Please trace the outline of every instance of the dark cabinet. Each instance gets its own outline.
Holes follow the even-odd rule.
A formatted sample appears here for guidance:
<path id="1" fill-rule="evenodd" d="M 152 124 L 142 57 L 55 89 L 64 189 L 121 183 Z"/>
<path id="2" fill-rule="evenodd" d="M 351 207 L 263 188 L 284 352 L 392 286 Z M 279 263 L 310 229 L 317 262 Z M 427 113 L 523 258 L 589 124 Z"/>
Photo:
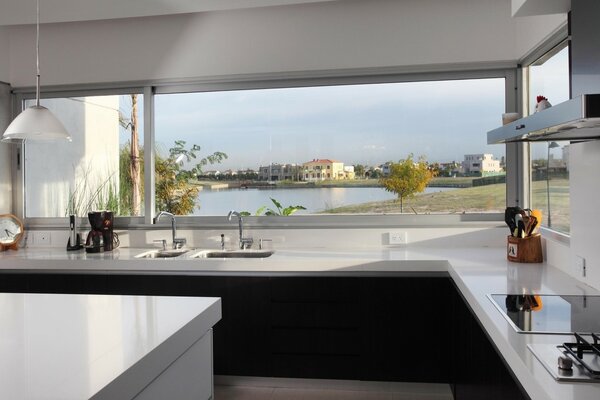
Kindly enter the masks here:
<path id="1" fill-rule="evenodd" d="M 451 369 L 453 373 L 452 380 L 452 388 L 455 400 L 525 400 L 529 398 L 524 392 L 505 364 L 502 357 L 497 351 L 457 289 L 452 291 L 453 314 L 455 319 L 453 327 L 453 360 Z"/>
<path id="2" fill-rule="evenodd" d="M 456 400 L 485 399 L 490 400 L 527 399 L 450 278 L 440 276 L 390 277 L 209 276 L 97 274 L 0 274 L 0 291 L 21 292 L 72 293 L 220 297 L 222 301 L 222 319 L 214 328 L 214 374 L 229 375 L 442 383 L 450 383 Z"/>

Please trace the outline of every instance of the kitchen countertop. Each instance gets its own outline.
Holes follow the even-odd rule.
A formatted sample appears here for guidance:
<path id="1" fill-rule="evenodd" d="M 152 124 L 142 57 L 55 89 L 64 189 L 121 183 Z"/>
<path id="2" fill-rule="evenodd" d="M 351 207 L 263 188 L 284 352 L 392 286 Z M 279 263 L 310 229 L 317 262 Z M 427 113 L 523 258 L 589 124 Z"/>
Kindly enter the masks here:
<path id="1" fill-rule="evenodd" d="M 600 383 L 557 383 L 527 348 L 527 344 L 555 344 L 570 340 L 570 336 L 518 334 L 485 295 L 493 293 L 520 293 L 596 295 L 600 292 L 576 280 L 549 264 L 517 264 L 506 261 L 505 247 L 474 247 L 430 248 L 415 246 L 401 248 L 343 250 L 313 249 L 276 251 L 272 257 L 261 259 L 192 259 L 187 256 L 177 259 L 137 259 L 133 257 L 147 249 L 135 249 L 121 248 L 111 253 L 100 254 L 68 253 L 61 249 L 31 249 L 0 254 L 0 272 L 141 274 L 258 275 L 361 275 L 369 276 L 414 274 L 450 276 L 515 375 L 533 400 L 580 400 L 600 398 Z"/>
<path id="2" fill-rule="evenodd" d="M 220 298 L 206 298 L 99 295 L 29 294 L 13 294 L 1 293 L 0 301 L 0 398 L 15 400 L 41 400 L 58 399 L 65 400 L 96 399 L 133 398 L 221 319 Z"/>

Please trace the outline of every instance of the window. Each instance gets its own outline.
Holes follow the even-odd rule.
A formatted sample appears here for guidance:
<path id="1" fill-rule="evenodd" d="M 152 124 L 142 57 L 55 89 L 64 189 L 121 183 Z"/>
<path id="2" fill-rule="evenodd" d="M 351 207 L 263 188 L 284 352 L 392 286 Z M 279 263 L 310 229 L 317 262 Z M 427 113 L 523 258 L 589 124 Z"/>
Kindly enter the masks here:
<path id="1" fill-rule="evenodd" d="M 531 155 L 531 206 L 543 211 L 543 225 L 554 230 L 565 233 L 570 233 L 569 161 L 569 142 L 546 142 L 532 143 L 530 147 Z M 562 45 L 528 67 L 529 73 L 530 114 L 535 111 L 536 96 L 540 95 L 544 96 L 553 104 L 558 104 L 569 99 L 569 79 L 568 46 Z"/>
<path id="2" fill-rule="evenodd" d="M 137 205 L 133 205 L 132 184 L 130 174 L 132 126 L 136 125 L 141 149 L 143 140 L 143 99 L 140 93 L 126 96 L 114 95 L 42 99 L 41 104 L 51 110 L 64 125 L 72 137 L 72 142 L 26 142 L 24 151 L 25 160 L 25 217 L 63 217 L 70 214 L 86 217 L 88 212 L 94 210 L 113 210 L 119 215 L 143 215 L 143 150 L 138 158 L 140 175 L 139 182 L 140 197 L 136 197 Z M 34 105 L 34 100 L 26 100 L 25 106 Z"/>
<path id="3" fill-rule="evenodd" d="M 401 209 L 396 194 L 382 189 L 379 179 L 390 174 L 390 162 L 398 162 L 413 154 L 415 162 L 422 158 L 436 175 L 424 192 L 404 201 L 404 213 L 503 212 L 506 202 L 504 146 L 486 144 L 486 132 L 498 126 L 500 116 L 505 110 L 505 80 L 500 78 L 369 84 L 162 94 L 155 96 L 156 146 L 161 157 L 167 158 L 178 141 L 188 148 L 199 145 L 198 159 L 219 153 L 228 155 L 213 164 L 208 163 L 195 173 L 193 184 L 202 189 L 198 191 L 195 206 L 184 213 L 190 215 L 225 215 L 231 208 L 253 214 L 264 206 L 272 206 L 271 197 L 285 206 L 300 205 L 306 208 L 298 214 L 333 213 L 398 213 Z M 240 179 L 231 175 L 223 177 L 222 171 L 256 171 L 257 177 L 274 165 L 298 165 L 291 179 Z M 191 171 L 197 160 L 182 160 L 179 169 Z M 469 160 L 490 159 L 484 167 Z"/>

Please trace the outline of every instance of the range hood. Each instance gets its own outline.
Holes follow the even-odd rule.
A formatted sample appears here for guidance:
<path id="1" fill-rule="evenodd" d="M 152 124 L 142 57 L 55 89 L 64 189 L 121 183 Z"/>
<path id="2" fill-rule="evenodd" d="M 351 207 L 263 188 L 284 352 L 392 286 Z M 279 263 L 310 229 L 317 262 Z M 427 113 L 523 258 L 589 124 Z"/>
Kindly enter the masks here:
<path id="1" fill-rule="evenodd" d="M 488 144 L 530 141 L 555 141 L 559 140 L 578 141 L 600 139 L 600 94 L 582 95 L 506 125 L 488 132 Z"/>
<path id="2" fill-rule="evenodd" d="M 571 10 L 569 14 L 571 99 L 491 131 L 487 132 L 488 144 L 530 141 L 556 141 L 561 140 L 576 141 L 595 140 L 600 139 L 600 53 L 598 49 L 600 45 L 600 31 L 597 27 L 600 14 L 600 1 L 582 0 L 571 0 Z"/>

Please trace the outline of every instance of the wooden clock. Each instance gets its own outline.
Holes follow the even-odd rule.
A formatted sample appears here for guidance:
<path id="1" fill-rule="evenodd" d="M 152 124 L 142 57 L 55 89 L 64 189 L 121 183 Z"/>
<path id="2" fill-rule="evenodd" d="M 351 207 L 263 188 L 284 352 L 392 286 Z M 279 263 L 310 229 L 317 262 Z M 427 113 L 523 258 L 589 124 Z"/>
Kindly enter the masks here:
<path id="1" fill-rule="evenodd" d="M 24 228 L 23 224 L 19 218 L 12 214 L 0 214 L 0 251 L 4 251 L 10 249 L 18 250 L 18 244 L 22 237 L 24 233 Z"/>

